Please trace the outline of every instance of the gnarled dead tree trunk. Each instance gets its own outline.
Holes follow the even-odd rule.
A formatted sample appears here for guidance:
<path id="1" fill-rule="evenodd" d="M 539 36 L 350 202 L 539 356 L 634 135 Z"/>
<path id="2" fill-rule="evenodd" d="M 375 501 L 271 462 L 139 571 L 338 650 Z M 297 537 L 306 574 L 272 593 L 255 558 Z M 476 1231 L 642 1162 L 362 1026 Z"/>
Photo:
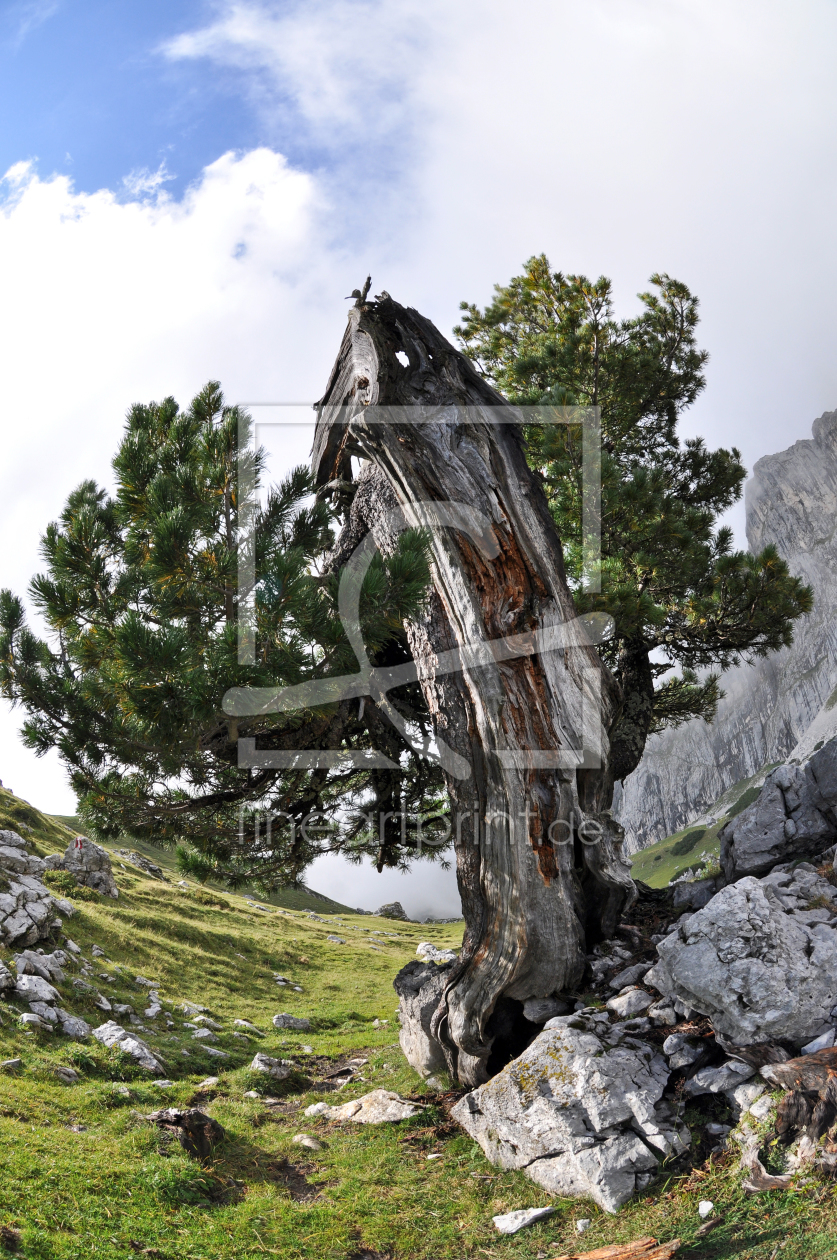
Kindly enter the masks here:
<path id="1" fill-rule="evenodd" d="M 565 579 L 561 545 L 539 483 L 526 464 L 517 414 L 427 320 L 385 295 L 352 308 L 344 340 L 319 409 L 312 464 L 319 485 L 352 481 L 351 455 L 365 459 L 345 528 L 335 550 L 334 564 L 343 564 L 368 532 L 386 553 L 403 525 L 426 527 L 431 537 L 433 587 L 425 617 L 407 627 L 409 642 L 433 725 L 451 802 L 458 880 L 467 930 L 458 961 L 445 973 L 444 991 L 431 1019 L 431 1035 L 442 1049 L 452 1075 L 464 1085 L 478 1084 L 527 1042 L 521 1003 L 572 991 L 582 978 L 587 941 L 610 933 L 635 891 L 621 851 L 621 831 L 608 814 L 613 781 L 607 769 L 607 733 L 618 706 L 617 688 L 581 629 Z M 591 715 L 604 760 L 573 761 Z"/>

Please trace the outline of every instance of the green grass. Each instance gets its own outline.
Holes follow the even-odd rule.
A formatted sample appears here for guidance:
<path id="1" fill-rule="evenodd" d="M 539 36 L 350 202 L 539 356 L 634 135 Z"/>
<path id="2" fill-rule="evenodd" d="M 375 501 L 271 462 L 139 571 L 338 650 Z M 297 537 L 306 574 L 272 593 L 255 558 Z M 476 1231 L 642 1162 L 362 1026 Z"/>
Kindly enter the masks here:
<path id="1" fill-rule="evenodd" d="M 392 978 L 424 937 L 446 947 L 458 945 L 463 925 L 413 925 L 351 914 L 319 923 L 287 907 L 258 912 L 236 893 L 165 885 L 116 866 L 120 900 L 77 901 L 77 914 L 64 925 L 88 958 L 94 942 L 107 952 L 94 965 L 109 978 L 95 982 L 109 998 L 142 1008 L 144 990 L 134 982 L 138 974 L 159 982 L 164 1008 L 175 1012 L 176 1030 L 140 1033 L 163 1057 L 173 1089 L 159 1090 L 132 1062 L 94 1042 L 74 1043 L 58 1035 L 23 1033 L 14 1002 L 0 1002 L 0 1059 L 22 1057 L 25 1069 L 17 1076 L 0 1073 L 0 1224 L 21 1232 L 20 1255 L 35 1260 L 77 1260 L 144 1253 L 165 1260 L 249 1260 L 270 1255 L 295 1260 L 344 1260 L 371 1252 L 397 1260 L 459 1260 L 484 1256 L 531 1260 L 577 1248 L 576 1219 L 592 1217 L 584 1249 L 650 1235 L 683 1238 L 686 1260 L 768 1260 L 782 1243 L 781 1260 L 835 1260 L 837 1213 L 833 1185 L 814 1182 L 799 1192 L 745 1197 L 732 1159 L 677 1175 L 664 1171 L 647 1192 L 612 1218 L 587 1201 L 555 1200 L 556 1216 L 508 1239 L 496 1234 L 490 1218 L 499 1212 L 550 1203 L 550 1197 L 520 1173 L 503 1172 L 488 1163 L 477 1146 L 448 1121 L 444 1108 L 406 1064 L 398 1047 Z M 415 1120 L 377 1127 L 333 1125 L 300 1114 L 314 1100 L 345 1101 L 380 1086 L 423 1100 L 427 1109 Z M 190 1160 L 142 1117 L 160 1106 L 201 1105 L 226 1128 L 227 1138 L 208 1169 Z M 217 1044 L 230 1058 L 215 1061 L 198 1048 L 177 1009 L 184 1000 L 204 1005 L 223 1026 Z M 368 1055 L 364 1078 L 336 1095 L 318 1092 L 315 1085 L 345 1055 Z M 256 1048 L 298 1064 L 292 1080 L 271 1086 L 247 1069 Z M 726 1223 L 706 1239 L 697 1242 L 697 1203 L 712 1198 Z M 273 1030 L 270 1020 L 278 1010 L 306 1016 L 314 1022 L 308 1034 Z M 266 1034 L 245 1044 L 231 1035 L 234 1017 L 249 1019 Z M 312 1132 L 326 1147 L 314 1153 L 291 1142 L 295 1132 Z M 278 1110 L 243 1096 L 253 1087 L 283 1098 Z M 61 1063 L 82 1072 L 78 1084 L 62 1085 L 53 1073 Z M 195 1086 L 208 1074 L 219 1076 L 218 1087 L 201 1096 Z M 272 973 L 280 972 L 304 991 L 277 988 Z M 329 932 L 345 938 L 345 946 L 327 942 Z"/>

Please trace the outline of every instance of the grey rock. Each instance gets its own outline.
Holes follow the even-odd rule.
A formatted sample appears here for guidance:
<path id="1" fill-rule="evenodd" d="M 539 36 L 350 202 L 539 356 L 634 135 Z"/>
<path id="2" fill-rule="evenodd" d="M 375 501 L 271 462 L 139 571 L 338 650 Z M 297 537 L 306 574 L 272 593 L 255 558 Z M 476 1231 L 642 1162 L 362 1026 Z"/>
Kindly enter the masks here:
<path id="1" fill-rule="evenodd" d="M 15 994 L 30 1002 L 35 1001 L 49 1003 L 53 1003 L 61 999 L 57 990 L 48 981 L 37 975 L 25 974 L 19 976 L 15 984 Z"/>
<path id="2" fill-rule="evenodd" d="M 310 1031 L 311 1024 L 309 1019 L 295 1017 L 287 1013 L 279 1013 L 273 1017 L 272 1022 L 273 1026 L 278 1029 L 286 1029 L 300 1031 Z"/>
<path id="3" fill-rule="evenodd" d="M 76 911 L 69 903 L 54 896 L 40 879 L 46 869 L 44 861 L 28 853 L 25 841 L 15 831 L 0 831 L 0 928 L 0 945 L 30 946 L 47 937 L 57 923 L 56 911 L 68 917 Z"/>
<path id="4" fill-rule="evenodd" d="M 37 1015 L 43 1022 L 54 1025 L 58 1024 L 58 1015 L 56 1010 L 53 1006 L 43 1002 L 34 1001 L 29 1003 L 31 1012 Z"/>
<path id="5" fill-rule="evenodd" d="M 606 1004 L 606 1008 L 621 1019 L 625 1019 L 640 1014 L 654 1004 L 654 998 L 644 990 L 632 988 L 610 999 Z"/>
<path id="6" fill-rule="evenodd" d="M 106 959 L 107 956 L 104 950 L 98 945 L 94 944 L 91 948 L 91 954 L 93 958 L 105 957 Z"/>
<path id="7" fill-rule="evenodd" d="M 708 1066 L 700 1069 L 684 1084 L 684 1093 L 690 1096 L 711 1093 L 728 1093 L 755 1075 L 755 1069 L 740 1061 L 731 1059 L 718 1066 Z"/>
<path id="8" fill-rule="evenodd" d="M 330 934 L 325 939 L 330 943 L 337 944 L 341 944 L 341 945 L 346 943 L 345 939 L 335 935 Z"/>
<path id="9" fill-rule="evenodd" d="M 323 1144 L 310 1134 L 301 1133 L 295 1135 L 292 1139 L 293 1143 L 314 1151 L 319 1151 L 324 1149 Z"/>
<path id="10" fill-rule="evenodd" d="M 199 1015 L 195 1017 L 194 1023 L 198 1025 L 209 1029 L 213 1031 L 218 1031 L 222 1030 L 223 1025 L 219 1022 L 205 1015 Z"/>
<path id="11" fill-rule="evenodd" d="M 419 1115 L 423 1107 L 403 1099 L 396 1093 L 382 1089 L 378 1089 L 360 1098 L 338 1106 L 326 1106 L 320 1114 L 332 1121 L 351 1121 L 355 1123 L 372 1124 L 393 1123 Z"/>
<path id="12" fill-rule="evenodd" d="M 531 998 L 523 1003 L 523 1016 L 534 1024 L 543 1024 L 552 1018 L 570 1013 L 572 1009 L 572 1003 L 565 999 L 555 997 Z"/>
<path id="13" fill-rule="evenodd" d="M 668 1065 L 654 1049 L 628 1033 L 619 1025 L 611 1026 L 605 1013 L 558 1017 L 551 1021 L 522 1054 L 484 1085 L 464 1096 L 450 1113 L 495 1164 L 507 1169 L 520 1169 L 553 1194 L 592 1197 L 605 1211 L 614 1212 L 638 1189 L 642 1188 L 658 1164 L 650 1145 L 663 1154 L 685 1150 L 689 1133 L 677 1122 L 662 1096 L 669 1077 Z"/>
<path id="14" fill-rule="evenodd" d="M 79 884 L 90 888 L 100 894 L 116 899 L 119 894 L 113 877 L 110 857 L 106 851 L 85 837 L 79 836 L 68 844 L 63 860 L 65 870 L 72 874 Z"/>
<path id="15" fill-rule="evenodd" d="M 672 1070 L 687 1067 L 698 1061 L 705 1054 L 705 1047 L 700 1038 L 683 1034 L 671 1034 L 663 1043 L 662 1050 L 667 1059 Z"/>
<path id="16" fill-rule="evenodd" d="M 20 1024 L 27 1028 L 32 1028 L 42 1030 L 51 1031 L 50 1025 L 33 1012 L 29 1012 L 21 1015 L 19 1019 Z"/>
<path id="17" fill-rule="evenodd" d="M 266 1074 L 272 1078 L 278 1080 L 286 1079 L 291 1073 L 293 1065 L 290 1061 L 277 1059 L 261 1053 L 257 1053 L 250 1064 L 250 1070 Z"/>
<path id="18" fill-rule="evenodd" d="M 225 1058 L 229 1057 L 228 1052 L 223 1051 L 211 1046 L 203 1045 L 202 1047 L 203 1051 L 207 1056 L 217 1058 Z"/>
<path id="19" fill-rule="evenodd" d="M 673 908 L 681 910 L 687 909 L 696 910 L 701 908 L 708 903 L 718 890 L 723 881 L 717 877 L 698 879 L 675 884 L 673 891 Z"/>
<path id="20" fill-rule="evenodd" d="M 669 1027 L 675 1025 L 678 1021 L 678 1016 L 673 1006 L 663 1000 L 648 1008 L 647 1014 L 656 1026 L 661 1027 Z"/>
<path id="21" fill-rule="evenodd" d="M 830 767 L 837 749 L 837 741 L 832 741 L 803 767 L 783 765 L 768 774 L 757 800 L 731 820 L 720 832 L 721 862 L 727 881 L 732 882 L 746 875 L 764 875 L 783 862 L 816 856 L 833 844 L 837 835 L 837 821 L 834 814 L 837 797 L 825 797 L 818 784 L 815 767 L 818 763 Z M 824 773 L 822 780 L 830 785 L 830 777 Z"/>
<path id="22" fill-rule="evenodd" d="M 54 1070 L 54 1075 L 63 1083 L 69 1085 L 77 1082 L 81 1079 L 81 1074 L 74 1069 L 66 1066 L 57 1066 Z"/>
<path id="23" fill-rule="evenodd" d="M 38 976 L 54 984 L 61 984 L 65 978 L 63 968 L 67 962 L 67 955 L 61 950 L 54 951 L 50 954 L 36 952 L 32 950 L 27 949 L 16 954 L 13 961 L 18 975 L 33 975 Z"/>
<path id="24" fill-rule="evenodd" d="M 135 1059 L 144 1070 L 159 1073 L 162 1069 L 162 1065 L 149 1046 L 134 1034 L 127 1031 L 114 1021 L 109 1021 L 93 1030 L 93 1037 L 105 1045 L 116 1048 Z"/>
<path id="25" fill-rule="evenodd" d="M 719 892 L 710 903 L 657 946 L 660 961 L 645 979 L 666 996 L 710 1017 L 717 1032 L 736 1045 L 783 1039 L 802 1045 L 830 1024 L 830 1013 L 837 1002 L 837 932 L 822 924 L 810 926 L 796 921 L 784 908 L 773 886 L 749 876 Z M 801 878 L 811 878 L 811 873 L 803 872 Z"/>
<path id="26" fill-rule="evenodd" d="M 456 951 L 447 949 L 440 949 L 430 942 L 420 942 L 416 950 L 417 958 L 422 961 L 429 962 L 438 962 L 447 963 L 455 961 L 457 957 Z"/>
<path id="27" fill-rule="evenodd" d="M 400 902 L 395 902 L 386 904 L 382 906 L 376 911 L 376 916 L 381 917 L 405 921 L 409 921 L 407 916 Z"/>
<path id="28" fill-rule="evenodd" d="M 726 1096 L 735 1115 L 739 1115 L 750 1108 L 754 1102 L 766 1092 L 767 1086 L 761 1081 L 751 1079 L 725 1092 Z"/>
<path id="29" fill-rule="evenodd" d="M 492 1217 L 495 1228 L 502 1234 L 509 1235 L 516 1233 L 520 1230 L 554 1214 L 556 1209 L 552 1207 L 539 1207 L 541 1208 L 521 1209 L 504 1214 Z"/>
<path id="30" fill-rule="evenodd" d="M 430 1036 L 430 1021 L 441 999 L 450 964 L 437 965 L 433 962 L 411 961 L 397 973 L 392 985 L 399 997 L 399 1042 L 406 1059 L 416 1072 L 425 1077 L 448 1068 L 441 1046 Z"/>
<path id="31" fill-rule="evenodd" d="M 23 1066 L 23 1060 L 19 1058 L 12 1058 L 0 1062 L 0 1072 L 11 1073 L 15 1073 L 21 1070 Z"/>
<path id="32" fill-rule="evenodd" d="M 92 1030 L 90 1025 L 82 1018 L 59 1008 L 57 1013 L 63 1034 L 74 1039 L 81 1040 L 89 1036 Z"/>
<path id="33" fill-rule="evenodd" d="M 207 1044 L 213 1043 L 218 1041 L 217 1035 L 209 1029 L 205 1028 L 199 1029 L 192 1033 L 192 1040 L 200 1040 Z"/>
<path id="34" fill-rule="evenodd" d="M 612 977 L 609 982 L 611 988 L 618 991 L 637 985 L 651 968 L 651 963 L 641 962 L 630 966 L 622 970 Z"/>
<path id="35" fill-rule="evenodd" d="M 151 877 L 165 882 L 170 882 L 161 867 L 146 857 L 134 851 L 119 849 L 115 852 L 122 860 L 134 866 Z"/>
<path id="36" fill-rule="evenodd" d="M 14 988 L 16 983 L 16 979 L 4 964 L 0 962 L 0 991 L 7 989 Z"/>
<path id="37" fill-rule="evenodd" d="M 802 1047 L 801 1050 L 802 1054 L 810 1054 L 833 1047 L 835 1043 L 835 1029 L 832 1028 Z"/>

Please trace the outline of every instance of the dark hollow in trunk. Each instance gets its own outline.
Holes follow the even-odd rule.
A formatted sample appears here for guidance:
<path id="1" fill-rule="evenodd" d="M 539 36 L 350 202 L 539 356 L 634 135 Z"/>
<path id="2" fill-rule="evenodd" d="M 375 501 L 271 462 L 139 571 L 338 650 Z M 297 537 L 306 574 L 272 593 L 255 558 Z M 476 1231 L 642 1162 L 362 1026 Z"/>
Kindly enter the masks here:
<path id="1" fill-rule="evenodd" d="M 432 722 L 452 807 L 458 883 L 465 917 L 465 935 L 459 958 L 446 973 L 444 990 L 429 1024 L 454 1078 L 467 1085 L 482 1083 L 499 1062 L 518 1052 L 535 1028 L 522 1018 L 522 1002 L 575 990 L 583 977 L 588 943 L 613 932 L 620 914 L 636 894 L 621 849 L 622 831 L 609 815 L 613 778 L 607 766 L 607 731 L 620 699 L 617 687 L 578 625 L 564 573 L 562 550 L 544 494 L 524 458 L 518 412 L 489 387 L 428 320 L 386 296 L 354 308 L 319 411 L 312 464 L 319 485 L 352 482 L 352 454 L 365 460 L 332 564 L 343 565 L 368 532 L 383 553 L 391 551 L 402 526 L 425 527 L 431 536 L 432 586 L 425 616 L 407 625 L 408 640 Z M 539 751 L 580 749 L 583 741 L 583 695 L 591 712 L 604 763 L 549 765 Z M 518 636 L 515 651 L 475 650 L 476 645 Z M 382 408 L 422 408 L 423 423 L 408 423 L 406 414 L 393 410 L 384 424 Z M 458 653 L 460 667 L 450 673 L 439 661 L 444 653 Z M 496 423 L 498 407 L 510 423 Z"/>

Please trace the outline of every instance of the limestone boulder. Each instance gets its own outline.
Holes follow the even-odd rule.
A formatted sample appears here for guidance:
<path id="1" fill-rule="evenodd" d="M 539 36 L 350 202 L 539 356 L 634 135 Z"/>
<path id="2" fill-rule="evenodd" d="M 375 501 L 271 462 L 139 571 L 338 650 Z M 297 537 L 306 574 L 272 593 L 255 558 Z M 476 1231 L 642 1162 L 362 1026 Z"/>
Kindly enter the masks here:
<path id="1" fill-rule="evenodd" d="M 614 1212 L 651 1180 L 661 1157 L 687 1149 L 689 1133 L 677 1120 L 663 1095 L 670 1073 L 666 1061 L 655 1049 L 631 1034 L 623 1023 L 611 1025 L 604 1012 L 553 1018 L 525 1051 L 491 1080 L 464 1096 L 450 1113 L 495 1164 L 505 1169 L 520 1169 L 555 1196 L 592 1197 L 605 1211 Z"/>
<path id="2" fill-rule="evenodd" d="M 373 1124 L 392 1123 L 413 1117 L 421 1113 L 422 1107 L 403 1099 L 396 1093 L 382 1089 L 377 1089 L 360 1098 L 338 1106 L 324 1107 L 319 1114 L 332 1121 L 351 1121 L 355 1123 Z"/>
<path id="3" fill-rule="evenodd" d="M 73 875 L 78 884 L 92 889 L 101 895 L 117 899 L 119 894 L 112 872 L 111 858 L 106 851 L 85 837 L 78 836 L 66 848 L 63 858 L 63 869 Z"/>
<path id="4" fill-rule="evenodd" d="M 159 1061 L 150 1047 L 136 1035 L 130 1033 L 114 1021 L 109 1021 L 93 1030 L 93 1037 L 108 1047 L 114 1046 L 122 1052 L 134 1058 L 141 1068 L 147 1071 L 152 1071 L 158 1074 L 162 1072 L 162 1065 Z"/>
<path id="5" fill-rule="evenodd" d="M 837 1005 L 837 932 L 829 923 L 805 921 L 804 899 L 811 893 L 824 897 L 837 893 L 811 866 L 778 872 L 761 881 L 749 876 L 721 890 L 704 908 L 689 916 L 657 946 L 659 961 L 645 979 L 668 999 L 710 1017 L 716 1032 L 736 1046 L 785 1040 L 801 1046 L 833 1026 L 832 1013 Z"/>
<path id="6" fill-rule="evenodd" d="M 3 829 L 0 833 L 0 944 L 19 946 L 31 946 L 48 937 L 49 933 L 61 924 L 61 916 L 68 917 L 75 912 L 68 902 L 54 897 L 41 880 L 46 867 L 44 861 L 28 852 L 25 840 L 15 832 Z"/>
<path id="7" fill-rule="evenodd" d="M 424 1077 L 446 1069 L 447 1065 L 440 1046 L 430 1035 L 430 1021 L 441 999 L 451 964 L 438 964 L 427 961 L 412 961 L 399 971 L 392 984 L 399 998 L 399 1041 L 402 1051 L 413 1069 Z"/>

